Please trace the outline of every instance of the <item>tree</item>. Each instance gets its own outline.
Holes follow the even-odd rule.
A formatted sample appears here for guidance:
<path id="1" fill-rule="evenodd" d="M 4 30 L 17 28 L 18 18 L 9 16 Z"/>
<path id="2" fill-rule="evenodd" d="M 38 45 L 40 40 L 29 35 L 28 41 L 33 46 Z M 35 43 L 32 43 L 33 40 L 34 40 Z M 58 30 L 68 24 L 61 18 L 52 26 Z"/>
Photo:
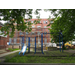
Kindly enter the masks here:
<path id="1" fill-rule="evenodd" d="M 20 30 L 24 32 L 25 31 L 26 32 L 30 32 L 32 30 L 31 27 L 32 23 L 30 21 L 26 22 L 23 20 L 27 20 L 26 21 L 32 18 L 32 10 L 34 9 L 0 9 L 0 20 L 8 21 L 6 22 L 8 23 L 5 23 L 3 27 L 2 26 L 1 31 L 5 31 L 7 33 L 4 35 L 8 35 L 11 27 L 12 31 L 10 36 L 13 37 L 14 36 L 14 32 L 16 28 L 18 31 Z M 36 15 L 39 14 L 40 9 L 36 9 L 35 13 Z M 25 17 L 27 14 L 28 18 L 26 19 Z M 16 27 L 15 25 L 14 27 L 14 23 L 17 23 Z M 34 21 L 34 23 L 37 23 L 37 21 Z M 2 17 L 4 18 L 1 18 Z M 39 18 L 39 17 L 38 16 L 38 18 Z"/>
<path id="2" fill-rule="evenodd" d="M 52 13 L 55 17 L 54 22 L 51 26 L 50 32 L 52 32 L 56 33 L 60 31 L 62 31 L 63 37 L 63 39 L 64 43 L 70 40 L 71 40 L 75 39 L 75 35 L 74 37 L 75 31 L 75 24 L 74 26 L 75 22 L 75 9 L 52 9 L 53 10 L 48 10 L 52 12 Z M 57 42 L 60 40 L 56 40 L 59 38 L 57 34 L 52 34 L 53 38 L 54 41 Z M 56 12 L 58 10 L 57 14 Z M 60 17 L 58 16 L 61 15 Z"/>

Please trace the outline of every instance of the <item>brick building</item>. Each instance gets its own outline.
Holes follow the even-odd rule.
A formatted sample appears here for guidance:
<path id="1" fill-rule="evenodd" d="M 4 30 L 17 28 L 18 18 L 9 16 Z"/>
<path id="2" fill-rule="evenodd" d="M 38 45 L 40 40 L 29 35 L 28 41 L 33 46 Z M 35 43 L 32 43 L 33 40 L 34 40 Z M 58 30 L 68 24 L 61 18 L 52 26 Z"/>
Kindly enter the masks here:
<path id="1" fill-rule="evenodd" d="M 27 46 L 28 44 L 28 37 L 30 37 L 30 40 L 31 46 L 35 46 L 35 38 L 36 36 L 36 40 L 37 46 L 41 45 L 41 33 L 49 33 L 48 27 L 49 29 L 50 27 L 49 25 L 47 28 L 47 26 L 49 23 L 48 19 L 42 19 L 39 21 L 40 22 L 35 25 L 34 23 L 32 26 L 32 31 L 28 33 L 29 32 L 23 32 L 15 30 L 15 33 L 13 38 L 9 38 L 9 41 L 12 46 L 12 44 L 19 45 L 20 45 L 22 41 L 22 38 L 18 37 L 23 34 L 24 34 L 25 40 L 24 38 L 25 41 L 24 42 Z M 50 34 L 44 34 L 43 37 L 43 43 L 46 44 L 47 44 L 51 41 Z M 31 21 L 31 23 L 35 22 L 33 21 L 38 19 L 36 19 L 31 19 L 27 21 Z M 49 21 L 52 23 L 53 23 L 53 21 Z M 25 22 L 27 22 L 26 20 Z M 11 31 L 10 30 L 10 32 L 11 32 Z"/>
<path id="2" fill-rule="evenodd" d="M 9 37 L 8 36 L 0 35 L 0 48 L 1 49 L 7 48 L 8 45 L 7 44 L 8 40 L 9 42 Z M 3 25 L 0 21 L 0 28 L 1 30 L 1 28 Z M 2 32 L 0 31 L 0 34 L 2 33 L 6 33 L 4 32 Z"/>

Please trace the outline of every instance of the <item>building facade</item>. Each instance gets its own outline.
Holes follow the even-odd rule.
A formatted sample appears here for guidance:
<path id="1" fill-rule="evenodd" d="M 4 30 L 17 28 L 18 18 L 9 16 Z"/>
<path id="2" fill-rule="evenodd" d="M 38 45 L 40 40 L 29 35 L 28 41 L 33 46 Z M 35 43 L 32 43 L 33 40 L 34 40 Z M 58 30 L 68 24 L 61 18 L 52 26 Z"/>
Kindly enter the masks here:
<path id="1" fill-rule="evenodd" d="M 15 30 L 15 33 L 13 38 L 9 38 L 9 40 L 10 44 L 14 44 L 17 45 L 21 44 L 22 40 L 23 39 L 19 36 L 23 34 L 24 36 L 24 42 L 27 46 L 28 44 L 28 37 L 30 37 L 30 40 L 31 46 L 35 46 L 35 36 L 36 38 L 36 45 L 39 46 L 41 45 L 41 33 L 49 33 L 48 27 L 49 29 L 50 27 L 51 26 L 46 26 L 51 22 L 53 23 L 53 21 L 48 22 L 50 21 L 47 19 L 42 19 L 39 21 L 40 22 L 36 24 L 36 25 L 33 23 L 34 21 L 38 19 L 30 19 L 31 20 L 27 20 L 29 21 L 34 24 L 32 24 L 32 31 L 28 33 L 29 32 L 23 32 Z M 44 34 L 43 37 L 43 44 L 45 44 L 45 45 L 49 43 L 50 43 L 51 40 L 50 35 L 51 34 Z M 27 22 L 27 21 L 23 20 L 26 22 Z M 15 23 L 15 25 L 16 25 L 16 24 Z"/>
<path id="2" fill-rule="evenodd" d="M 0 35 L 0 44 L 0 49 L 3 49 L 8 47 L 7 42 L 9 41 L 9 37 L 8 36 Z M 1 28 L 3 25 L 0 21 L 0 28 L 1 30 Z M 4 32 L 2 32 L 0 31 L 0 34 L 2 33 L 6 33 Z"/>

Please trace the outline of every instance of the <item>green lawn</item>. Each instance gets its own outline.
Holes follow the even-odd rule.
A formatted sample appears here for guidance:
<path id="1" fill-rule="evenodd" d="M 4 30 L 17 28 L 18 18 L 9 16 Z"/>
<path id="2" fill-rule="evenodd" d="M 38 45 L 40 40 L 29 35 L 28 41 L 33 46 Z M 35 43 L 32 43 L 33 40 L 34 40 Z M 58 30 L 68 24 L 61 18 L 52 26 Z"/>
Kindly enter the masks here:
<path id="1" fill-rule="evenodd" d="M 12 48 L 8 48 L 8 50 L 12 51 L 21 50 L 19 48 L 13 49 Z"/>
<path id="2" fill-rule="evenodd" d="M 23 56 L 23 55 L 20 56 L 20 55 L 18 55 L 18 52 L 15 57 L 12 57 L 12 58 L 8 58 L 4 61 L 8 63 L 75 63 L 75 57 L 73 57 L 71 56 L 70 58 L 69 55 L 71 55 L 72 53 L 63 52 L 63 53 L 59 51 L 49 51 L 49 52 L 44 52 L 44 55 L 49 55 L 50 54 L 51 55 L 52 54 L 52 55 L 65 55 L 66 53 L 67 57 L 60 57 L 58 56 L 58 57 L 52 57 L 52 56 L 41 56 L 41 55 L 43 55 L 43 54 L 33 54 L 33 53 L 29 53 L 29 55 L 28 56 L 25 56 L 25 55 Z M 34 56 L 31 56 L 31 55 L 34 55 Z M 40 55 L 40 56 L 39 55 Z M 9 56 L 10 57 L 10 56 Z"/>
<path id="3" fill-rule="evenodd" d="M 50 57 L 52 56 L 47 57 L 43 56 L 45 57 L 37 56 L 21 56 L 17 55 L 17 56 L 7 60 L 4 62 L 13 63 L 75 63 L 75 57 Z"/>

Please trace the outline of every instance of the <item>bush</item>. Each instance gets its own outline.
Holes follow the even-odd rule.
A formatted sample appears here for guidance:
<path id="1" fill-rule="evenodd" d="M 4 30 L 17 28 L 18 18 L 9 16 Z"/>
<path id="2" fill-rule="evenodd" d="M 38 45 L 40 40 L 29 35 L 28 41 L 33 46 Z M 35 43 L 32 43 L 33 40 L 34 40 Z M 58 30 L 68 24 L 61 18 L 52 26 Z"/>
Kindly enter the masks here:
<path id="1" fill-rule="evenodd" d="M 27 49 L 28 51 L 28 48 Z"/>
<path id="2" fill-rule="evenodd" d="M 10 48 L 8 48 L 8 50 L 13 51 L 20 50 L 18 48 L 14 49 Z"/>
<path id="3" fill-rule="evenodd" d="M 63 49 L 66 50 L 68 49 L 64 46 Z"/>

